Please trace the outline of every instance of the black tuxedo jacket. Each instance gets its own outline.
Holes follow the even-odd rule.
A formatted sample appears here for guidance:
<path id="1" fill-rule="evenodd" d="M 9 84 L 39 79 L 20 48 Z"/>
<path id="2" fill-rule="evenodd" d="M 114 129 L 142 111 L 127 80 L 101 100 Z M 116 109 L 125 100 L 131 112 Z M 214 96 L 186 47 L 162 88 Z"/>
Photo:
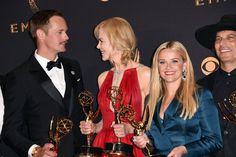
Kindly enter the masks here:
<path id="1" fill-rule="evenodd" d="M 12 150 L 9 146 L 5 144 L 3 140 L 2 140 L 0 136 L 0 157 L 19 157 L 16 153 L 16 152 Z M 5 90 L 4 76 L 1 75 L 0 78 L 1 89 L 3 94 L 4 94 Z"/>
<path id="2" fill-rule="evenodd" d="M 51 117 L 65 117 L 71 119 L 74 123 L 72 132 L 63 137 L 60 142 L 58 156 L 61 157 L 72 157 L 77 150 L 79 150 L 80 145 L 85 143 L 85 137 L 81 135 L 79 128 L 79 124 L 81 120 L 86 119 L 79 104 L 77 98 L 78 94 L 83 90 L 83 82 L 80 67 L 78 62 L 66 58 L 60 57 L 63 65 L 65 75 L 66 89 L 64 99 L 60 94 L 48 76 L 33 55 L 27 60 L 27 61 L 6 75 L 6 90 L 4 95 L 5 107 L 5 111 L 3 131 L 2 133 L 4 142 L 8 144 L 18 155 L 26 157 L 30 147 L 34 144 L 42 145 L 49 142 L 49 128 Z"/>

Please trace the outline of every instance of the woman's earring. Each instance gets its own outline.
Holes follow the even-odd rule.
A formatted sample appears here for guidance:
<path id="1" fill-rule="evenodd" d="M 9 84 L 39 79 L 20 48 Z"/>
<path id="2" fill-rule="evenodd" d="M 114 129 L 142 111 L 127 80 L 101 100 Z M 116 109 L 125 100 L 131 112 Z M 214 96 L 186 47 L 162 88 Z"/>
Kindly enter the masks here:
<path id="1" fill-rule="evenodd" d="M 185 69 L 182 71 L 182 80 L 185 81 L 186 79 L 187 73 Z"/>

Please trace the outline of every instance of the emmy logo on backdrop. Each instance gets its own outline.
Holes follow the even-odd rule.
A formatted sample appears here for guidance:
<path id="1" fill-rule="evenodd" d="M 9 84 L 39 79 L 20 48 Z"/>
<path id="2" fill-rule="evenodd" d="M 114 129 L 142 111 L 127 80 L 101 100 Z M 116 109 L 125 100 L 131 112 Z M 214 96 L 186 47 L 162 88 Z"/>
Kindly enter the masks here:
<path id="1" fill-rule="evenodd" d="M 92 93 L 86 90 L 82 92 L 81 92 L 78 97 L 79 102 L 82 107 L 83 111 L 86 116 L 86 122 L 91 121 L 93 121 L 97 116 L 99 111 L 95 112 L 93 110 L 94 97 Z M 74 157 L 97 157 L 101 156 L 103 152 L 101 148 L 93 147 L 91 145 L 91 138 L 93 135 L 93 133 L 86 135 L 87 137 L 87 145 L 85 145 L 81 146 L 81 152 Z"/>
<path id="2" fill-rule="evenodd" d="M 229 98 L 223 102 L 219 103 L 218 104 L 219 107 L 221 111 L 225 118 L 235 124 L 236 124 L 236 91 L 233 91 L 229 96 Z"/>
<path id="3" fill-rule="evenodd" d="M 33 13 L 35 13 L 40 10 L 37 4 L 37 0 L 28 0 L 28 3 Z"/>
<path id="4" fill-rule="evenodd" d="M 57 117 L 55 122 L 54 117 L 52 117 L 50 124 L 49 136 L 50 142 L 50 143 L 54 144 L 55 148 L 53 149 L 57 152 L 58 152 L 60 140 L 66 135 L 71 132 L 71 131 L 73 127 L 73 122 L 69 119 L 62 117 L 58 118 Z"/>
<path id="5" fill-rule="evenodd" d="M 120 88 L 116 86 L 113 86 L 108 90 L 107 95 L 108 97 L 111 101 L 112 106 L 114 110 L 115 120 L 114 119 L 115 124 L 120 124 L 121 122 L 121 116 L 123 109 L 122 110 L 123 105 L 121 103 L 123 94 L 121 89 Z M 117 142 L 113 143 L 105 143 L 105 153 L 109 155 L 110 156 L 130 157 L 132 156 L 133 148 L 131 145 L 127 144 L 121 142 L 121 138 L 118 137 L 117 140 Z M 115 105 L 118 103 L 120 104 L 120 106 L 119 108 Z"/>

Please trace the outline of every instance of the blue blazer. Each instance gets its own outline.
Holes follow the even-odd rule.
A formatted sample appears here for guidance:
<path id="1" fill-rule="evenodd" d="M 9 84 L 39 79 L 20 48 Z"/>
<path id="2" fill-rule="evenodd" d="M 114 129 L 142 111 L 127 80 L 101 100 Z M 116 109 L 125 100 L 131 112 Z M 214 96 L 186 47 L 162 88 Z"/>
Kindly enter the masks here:
<path id="1" fill-rule="evenodd" d="M 199 106 L 194 116 L 190 119 L 185 119 L 180 117 L 181 110 L 181 106 L 177 100 L 175 99 L 171 102 L 164 114 L 164 118 L 162 121 L 159 116 L 160 105 L 162 100 L 158 102 L 155 111 L 151 125 L 150 129 L 147 132 L 148 137 L 150 138 L 155 148 L 164 155 L 168 155 L 173 148 L 175 147 L 184 145 L 187 148 L 188 154 L 184 155 L 186 157 L 201 157 L 210 153 L 218 150 L 222 148 L 222 139 L 220 130 L 218 112 L 213 100 L 212 94 L 207 90 L 202 88 L 198 89 L 197 96 Z"/>

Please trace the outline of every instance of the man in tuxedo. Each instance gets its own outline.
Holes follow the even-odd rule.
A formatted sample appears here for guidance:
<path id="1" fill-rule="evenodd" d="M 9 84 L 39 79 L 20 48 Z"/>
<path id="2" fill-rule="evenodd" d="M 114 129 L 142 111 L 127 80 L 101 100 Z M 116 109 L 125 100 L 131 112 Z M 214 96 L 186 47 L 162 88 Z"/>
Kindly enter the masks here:
<path id="1" fill-rule="evenodd" d="M 196 31 L 196 38 L 199 43 L 203 46 L 210 49 L 216 54 L 218 59 L 220 63 L 220 67 L 215 71 L 207 76 L 199 80 L 198 84 L 205 86 L 212 91 L 214 99 L 218 107 L 220 115 L 220 122 L 222 134 L 223 142 L 223 150 L 222 150 L 211 155 L 211 157 L 235 157 L 236 151 L 235 147 L 236 143 L 236 108 L 235 104 L 236 88 L 236 14 L 228 14 L 223 16 L 222 16 L 218 23 L 214 24 L 207 25 L 200 28 Z"/>
<path id="2" fill-rule="evenodd" d="M 4 142 L 8 144 L 18 155 L 24 157 L 28 156 L 39 157 L 43 156 L 56 157 L 72 157 L 79 148 L 81 144 L 85 142 L 85 138 L 81 134 L 79 130 L 79 122 L 86 117 L 84 117 L 80 106 L 77 102 L 77 96 L 83 89 L 83 82 L 80 67 L 78 62 L 58 55 L 61 52 L 65 52 L 66 50 L 65 46 L 69 38 L 67 34 L 67 24 L 62 14 L 55 10 L 41 10 L 34 14 L 30 20 L 31 35 L 35 41 L 37 48 L 30 58 L 21 65 L 6 75 L 6 89 L 4 97 L 5 103 L 5 109 L 4 122 L 2 134 Z M 60 139 L 59 148 L 55 150 L 55 145 L 49 142 L 50 141 L 49 137 L 50 123 L 53 116 L 55 120 L 62 117 L 69 119 L 73 122 L 73 127 L 71 131 Z"/>

